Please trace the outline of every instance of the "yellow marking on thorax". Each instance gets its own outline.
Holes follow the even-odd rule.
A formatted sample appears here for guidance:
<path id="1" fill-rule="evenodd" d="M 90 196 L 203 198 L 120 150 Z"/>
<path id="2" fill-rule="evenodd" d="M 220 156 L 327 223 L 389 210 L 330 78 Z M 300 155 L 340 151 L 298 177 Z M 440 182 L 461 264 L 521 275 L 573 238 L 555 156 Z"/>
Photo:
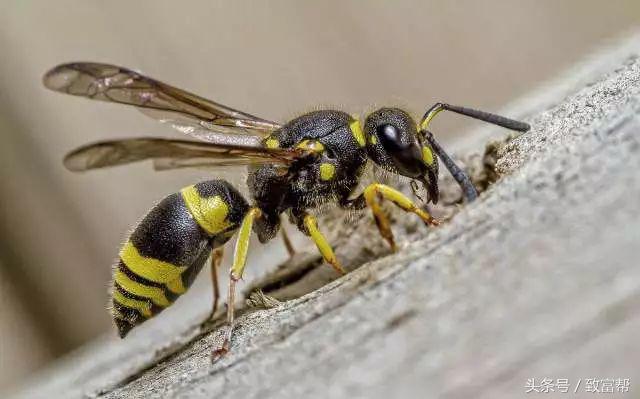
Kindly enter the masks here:
<path id="1" fill-rule="evenodd" d="M 320 178 L 325 181 L 332 180 L 335 176 L 335 167 L 333 164 L 327 163 L 322 163 L 320 166 Z"/>
<path id="2" fill-rule="evenodd" d="M 373 145 L 377 144 L 377 136 L 375 134 L 371 134 L 369 137 L 369 142 Z"/>
<path id="3" fill-rule="evenodd" d="M 301 141 L 296 145 L 296 149 L 297 148 L 303 149 L 311 151 L 315 153 L 322 153 L 325 149 L 324 145 L 320 142 L 316 140 L 312 140 L 306 139 Z"/>
<path id="4" fill-rule="evenodd" d="M 192 185 L 180 190 L 189 212 L 203 230 L 204 230 L 210 235 L 214 235 L 230 227 L 231 223 L 226 219 L 229 212 L 229 206 L 220 196 L 208 197 L 201 197 L 196 188 Z"/>
<path id="5" fill-rule="evenodd" d="M 350 129 L 352 134 L 358 143 L 360 147 L 361 147 L 365 146 L 366 142 L 365 136 L 363 132 L 362 127 L 359 120 L 356 118 L 354 121 L 349 124 Z"/>
<path id="6" fill-rule="evenodd" d="M 432 150 L 428 147 L 423 147 L 422 149 L 422 153 L 423 161 L 429 166 L 433 164 L 434 160 L 433 154 Z"/>
<path id="7" fill-rule="evenodd" d="M 127 241 L 120 253 L 120 258 L 130 270 L 139 276 L 145 278 L 154 282 L 167 284 L 178 278 L 187 267 L 174 265 L 170 263 L 142 256 L 131 242 Z"/>
<path id="8" fill-rule="evenodd" d="M 280 144 L 278 140 L 279 139 L 273 138 L 275 137 L 271 137 L 266 139 L 265 144 L 266 147 L 272 149 L 279 148 Z"/>
<path id="9" fill-rule="evenodd" d="M 139 296 L 150 299 L 155 304 L 161 307 L 166 307 L 171 304 L 166 297 L 164 293 L 164 290 L 158 287 L 147 286 L 138 282 L 132 280 L 124 273 L 118 270 L 115 274 L 115 281 L 126 291 Z"/>
<path id="10" fill-rule="evenodd" d="M 143 317 L 148 318 L 152 317 L 151 310 L 151 305 L 149 302 L 132 299 L 125 296 L 120 292 L 118 290 L 114 290 L 113 295 L 113 300 L 123 306 L 138 310 L 142 315 Z"/>

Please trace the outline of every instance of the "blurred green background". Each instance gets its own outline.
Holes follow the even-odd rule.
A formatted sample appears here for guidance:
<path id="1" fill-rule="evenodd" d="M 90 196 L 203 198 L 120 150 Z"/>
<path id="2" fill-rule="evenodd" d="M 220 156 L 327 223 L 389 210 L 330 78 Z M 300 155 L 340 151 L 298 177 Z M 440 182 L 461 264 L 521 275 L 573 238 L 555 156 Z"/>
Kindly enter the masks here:
<path id="1" fill-rule="evenodd" d="M 598 0 L 372 1 L 268 1 L 190 1 L 24 1 L 4 1 L 0 5 L 0 354 L 0 389 L 18 382 L 52 360 L 105 332 L 114 335 L 106 308 L 111 265 L 128 230 L 159 198 L 207 176 L 202 171 L 155 173 L 146 164 L 76 175 L 62 169 L 61 158 L 71 148 L 98 139 L 148 134 L 174 136 L 178 134 L 130 109 L 47 92 L 41 85 L 42 73 L 58 63 L 79 60 L 101 61 L 127 66 L 223 103 L 280 122 L 317 107 L 338 107 L 359 114 L 381 105 L 401 105 L 417 115 L 438 100 L 494 111 L 536 88 L 640 23 L 640 2 L 633 0 L 602 1 Z M 435 132 L 446 141 L 462 133 L 472 122 L 443 117 L 434 124 Z M 278 242 L 266 247 L 274 263 L 285 255 Z M 204 295 L 200 303 L 210 303 L 203 290 L 188 295 Z M 261 272 L 249 266 L 248 279 Z M 242 174 L 228 177 L 241 184 Z"/>

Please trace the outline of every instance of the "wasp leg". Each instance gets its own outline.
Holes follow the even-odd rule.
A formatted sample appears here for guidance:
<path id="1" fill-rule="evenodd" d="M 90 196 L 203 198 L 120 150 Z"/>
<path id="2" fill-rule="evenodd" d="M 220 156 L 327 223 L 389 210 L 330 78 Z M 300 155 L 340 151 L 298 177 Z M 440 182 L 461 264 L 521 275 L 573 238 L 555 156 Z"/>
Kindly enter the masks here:
<path id="1" fill-rule="evenodd" d="M 229 281 L 227 305 L 227 329 L 226 336 L 223 342 L 222 346 L 213 351 L 212 356 L 212 362 L 216 361 L 229 352 L 234 324 L 235 289 L 237 281 L 242 278 L 245 267 L 251 232 L 255 218 L 260 217 L 261 211 L 257 208 L 251 208 L 244 217 L 241 225 L 236 243 L 233 262 L 229 276 Z"/>
<path id="2" fill-rule="evenodd" d="M 224 247 L 220 247 L 213 250 L 211 256 L 211 278 L 213 290 L 213 305 L 212 310 L 210 315 L 210 319 L 213 319 L 218 307 L 219 300 L 220 296 L 220 291 L 218 275 L 218 268 L 220 267 L 222 260 L 224 251 Z"/>
<path id="3" fill-rule="evenodd" d="M 303 212 L 303 213 L 294 217 L 297 226 L 305 235 L 310 236 L 316 245 L 324 260 L 340 274 L 345 274 L 346 272 L 337 259 L 331 246 L 326 239 L 323 234 L 319 231 L 316 217 L 310 214 Z"/>
<path id="4" fill-rule="evenodd" d="M 284 244 L 289 255 L 291 257 L 295 254 L 295 250 L 292 243 L 290 238 L 286 230 L 284 225 L 281 225 L 281 232 Z"/>
<path id="5" fill-rule="evenodd" d="M 419 207 L 410 199 L 400 192 L 386 185 L 379 183 L 373 183 L 366 187 L 362 194 L 352 202 L 357 207 L 364 200 L 367 206 L 371 208 L 376 224 L 382 237 L 387 241 L 394 252 L 398 250 L 393 235 L 388 217 L 385 214 L 380 205 L 381 199 L 386 199 L 392 202 L 405 211 L 414 213 L 420 217 L 426 225 L 437 225 L 440 223 L 427 212 Z"/>

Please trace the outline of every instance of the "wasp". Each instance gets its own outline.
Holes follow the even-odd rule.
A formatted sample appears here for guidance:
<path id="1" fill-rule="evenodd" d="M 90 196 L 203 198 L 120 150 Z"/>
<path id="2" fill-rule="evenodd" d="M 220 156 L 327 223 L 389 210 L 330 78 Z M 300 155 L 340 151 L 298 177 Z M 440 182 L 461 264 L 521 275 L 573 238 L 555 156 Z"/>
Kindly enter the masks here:
<path id="1" fill-rule="evenodd" d="M 125 68 L 101 63 L 79 62 L 59 65 L 45 74 L 43 84 L 51 90 L 92 99 L 134 106 L 144 113 L 200 141 L 148 137 L 107 140 L 86 145 L 72 151 L 63 159 L 65 167 L 74 172 L 151 160 L 156 171 L 188 167 L 215 167 L 244 165 L 248 167 L 247 184 L 251 198 L 247 200 L 227 181 L 216 179 L 194 184 L 166 197 L 150 210 L 125 241 L 114 269 L 111 291 L 112 315 L 120 336 L 124 338 L 131 329 L 161 312 L 185 292 L 210 257 L 214 291 L 213 312 L 219 301 L 217 270 L 223 255 L 222 246 L 237 233 L 233 262 L 229 274 L 226 322 L 228 327 L 223 344 L 214 350 L 214 357 L 223 355 L 229 351 L 233 328 L 236 283 L 243 277 L 251 232 L 255 232 L 260 242 L 265 243 L 282 231 L 290 254 L 293 250 L 281 224 L 281 215 L 286 215 L 297 228 L 314 241 L 324 260 L 340 274 L 345 272 L 319 227 L 313 210 L 326 203 L 333 203 L 345 209 L 370 208 L 380 233 L 395 252 L 396 246 L 389 220 L 381 208 L 381 201 L 388 200 L 403 210 L 417 215 L 426 225 L 434 226 L 439 223 L 422 207 L 396 189 L 378 182 L 371 183 L 360 193 L 356 193 L 366 165 L 370 161 L 384 170 L 411 179 L 413 188 L 421 183 L 428 195 L 426 202 L 438 203 L 438 157 L 461 187 L 467 201 L 473 201 L 478 195 L 469 177 L 442 148 L 429 129 L 430 122 L 440 111 L 448 111 L 521 132 L 529 131 L 528 124 L 474 109 L 438 103 L 429 108 L 419 122 L 402 109 L 387 106 L 370 113 L 362 120 L 340 110 L 320 110 L 307 113 L 284 124 L 269 121 L 204 98 Z"/>

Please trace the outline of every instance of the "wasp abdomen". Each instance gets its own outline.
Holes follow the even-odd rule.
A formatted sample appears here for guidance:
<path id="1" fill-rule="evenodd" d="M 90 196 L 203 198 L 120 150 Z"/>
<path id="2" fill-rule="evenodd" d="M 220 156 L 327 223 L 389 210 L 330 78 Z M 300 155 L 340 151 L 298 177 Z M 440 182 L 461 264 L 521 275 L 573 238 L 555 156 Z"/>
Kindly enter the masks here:
<path id="1" fill-rule="evenodd" d="M 212 249 L 224 244 L 235 232 L 249 208 L 244 198 L 227 181 L 211 180 L 187 187 L 165 198 L 150 211 L 137 226 L 121 250 L 119 261 L 115 268 L 112 295 L 114 321 L 121 337 L 125 336 L 132 328 L 157 314 L 170 305 L 187 290 L 204 264 Z"/>

